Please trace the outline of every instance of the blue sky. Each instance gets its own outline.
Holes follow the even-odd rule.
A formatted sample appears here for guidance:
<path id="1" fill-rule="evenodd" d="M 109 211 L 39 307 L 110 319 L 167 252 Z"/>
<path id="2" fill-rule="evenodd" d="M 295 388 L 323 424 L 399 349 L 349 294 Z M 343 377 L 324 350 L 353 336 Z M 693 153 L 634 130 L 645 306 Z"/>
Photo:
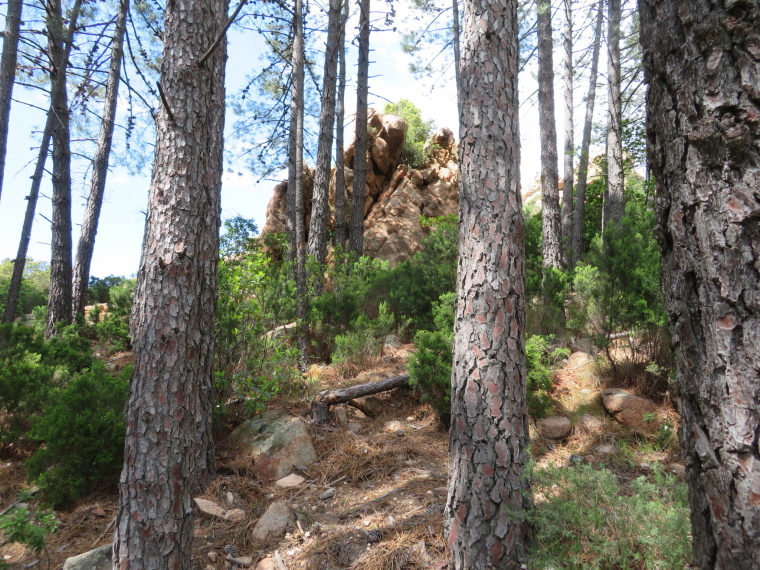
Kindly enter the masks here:
<path id="1" fill-rule="evenodd" d="M 149 171 L 133 176 L 119 166 L 111 168 L 92 265 L 92 275 L 102 277 L 113 274 L 130 276 L 138 270 L 149 181 Z M 422 110 L 424 119 L 431 119 L 439 126 L 448 126 L 457 134 L 458 125 L 453 78 L 440 78 L 436 89 L 430 90 L 430 82 L 418 80 L 408 72 L 409 58 L 399 48 L 400 36 L 392 32 L 373 32 L 370 77 L 370 106 L 381 109 L 388 100 L 410 99 Z M 0 259 L 15 257 L 32 173 L 36 156 L 40 128 L 44 123 L 43 112 L 14 102 L 11 116 L 8 154 L 3 192 L 0 201 Z M 232 172 L 227 172 L 223 180 L 222 199 L 223 219 L 239 214 L 255 220 L 259 227 L 263 227 L 266 207 L 276 182 L 266 180 L 256 185 L 256 179 L 243 168 L 233 164 Z M 229 34 L 229 58 L 227 70 L 227 93 L 232 94 L 243 84 L 246 75 L 255 70 L 260 50 L 258 39 L 252 34 L 233 30 Z M 538 171 L 537 113 L 534 105 L 526 104 L 521 107 L 522 159 L 521 171 L 523 187 L 532 183 Z M 49 260 L 50 226 L 50 181 L 48 176 L 43 183 L 28 256 L 40 260 Z M 75 248 L 89 183 L 85 176 L 86 163 L 80 161 L 75 167 L 73 187 L 73 242 Z M 17 88 L 13 97 L 45 107 L 44 95 Z M 521 75 L 521 97 L 534 92 L 535 84 L 529 72 Z M 351 46 L 348 56 L 349 82 L 353 81 L 357 51 Z M 346 98 L 346 115 L 352 114 L 355 104 L 350 82 Z M 408 14 L 399 13 L 398 25 L 411 24 Z M 231 111 L 227 119 L 228 135 L 234 121 Z M 561 120 L 561 108 L 558 101 L 558 119 Z M 558 143 L 562 149 L 561 130 Z"/>

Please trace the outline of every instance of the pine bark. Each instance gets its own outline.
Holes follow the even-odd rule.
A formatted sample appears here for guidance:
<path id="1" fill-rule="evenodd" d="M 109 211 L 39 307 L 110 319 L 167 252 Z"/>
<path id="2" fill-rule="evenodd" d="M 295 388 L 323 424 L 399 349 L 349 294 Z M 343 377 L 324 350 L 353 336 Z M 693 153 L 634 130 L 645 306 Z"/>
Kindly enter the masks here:
<path id="1" fill-rule="evenodd" d="M 607 150 L 607 183 L 604 196 L 603 217 L 602 226 L 603 230 L 611 224 L 618 225 L 624 215 L 624 183 L 622 137 L 622 112 L 620 50 L 621 0 L 608 0 L 608 114 L 606 146 Z"/>
<path id="2" fill-rule="evenodd" d="M 3 48 L 0 60 L 0 199 L 2 195 L 9 126 L 12 93 L 15 82 L 18 48 L 23 0 L 9 0 L 7 4 L 6 25 L 3 37 Z"/>
<path id="3" fill-rule="evenodd" d="M 567 267 L 572 256 L 570 251 L 572 240 L 574 177 L 574 136 L 573 71 L 573 41 L 572 0 L 563 0 L 564 14 L 564 27 L 563 36 L 564 58 L 563 74 L 564 86 L 564 138 L 564 180 L 562 198 L 561 220 L 562 232 L 562 253 L 563 265 Z"/>
<path id="4" fill-rule="evenodd" d="M 74 268 L 72 302 L 72 316 L 84 312 L 90 275 L 90 269 L 108 172 L 108 166 L 114 130 L 123 53 L 123 42 L 129 8 L 129 0 L 120 0 L 112 42 L 110 68 L 107 80 L 102 121 L 95 155 L 92 162 L 92 173 L 89 193 L 82 224 Z"/>
<path id="5" fill-rule="evenodd" d="M 351 209 L 349 227 L 349 245 L 348 249 L 356 259 L 363 255 L 364 214 L 366 193 L 367 153 L 368 138 L 367 125 L 368 70 L 369 66 L 369 43 L 370 29 L 369 25 L 370 11 L 370 0 L 359 0 L 359 48 L 357 84 L 357 99 L 355 121 L 355 132 L 354 173 Z"/>
<path id="6" fill-rule="evenodd" d="M 547 0 L 537 0 L 538 59 L 539 63 L 538 80 L 539 123 L 541 154 L 542 245 L 542 263 L 544 268 L 561 268 L 561 223 L 559 199 L 557 143 L 554 103 L 554 92 L 553 49 L 551 19 L 551 3 Z"/>
<path id="7" fill-rule="evenodd" d="M 604 0 L 599 0 L 598 6 L 591 65 L 589 79 L 589 87 L 586 99 L 586 107 L 578 172 L 578 177 L 575 194 L 575 200 L 572 243 L 572 266 L 574 267 L 579 261 L 583 245 L 582 241 L 585 200 L 585 194 L 587 182 L 591 136 L 593 121 L 595 99 L 597 84 L 599 57 L 601 49 L 601 39 L 604 11 L 603 13 Z"/>
<path id="8" fill-rule="evenodd" d="M 307 351 L 307 325 L 306 320 L 307 306 L 305 222 L 305 209 L 303 187 L 303 144 L 304 98 L 304 73 L 305 69 L 303 25 L 303 0 L 296 0 L 293 21 L 292 71 L 293 75 L 291 98 L 290 168 L 289 172 L 288 193 L 293 195 L 294 201 L 295 271 L 297 294 L 297 315 L 299 322 L 297 330 L 297 344 L 301 357 L 301 365 L 305 366 Z"/>
<path id="9" fill-rule="evenodd" d="M 175 0 L 167 2 L 164 19 L 164 46 L 161 64 L 161 85 L 166 103 L 161 106 L 157 119 L 157 138 L 144 240 L 131 323 L 135 363 L 126 415 L 125 459 L 119 486 L 120 494 L 114 541 L 114 568 L 151 570 L 192 569 L 193 497 L 203 489 L 213 470 L 213 442 L 211 433 L 214 337 L 213 332 L 216 301 L 225 106 L 224 75 L 227 42 L 222 41 L 201 66 L 199 61 L 225 27 L 228 0 Z"/>
<path id="10" fill-rule="evenodd" d="M 48 48 L 50 56 L 51 110 L 53 117 L 51 134 L 53 143 L 53 182 L 50 286 L 47 309 L 48 313 L 45 336 L 49 338 L 54 334 L 57 323 L 70 323 L 72 311 L 72 243 L 70 121 L 67 90 L 66 69 L 82 0 L 76 0 L 72 8 L 68 33 L 63 24 L 61 0 L 53 0 L 46 5 L 47 17 Z"/>
<path id="11" fill-rule="evenodd" d="M 344 109 L 346 78 L 346 68 L 345 29 L 349 14 L 348 10 L 349 6 L 348 0 L 343 0 L 342 9 L 343 7 L 339 40 L 339 63 L 337 97 L 336 114 L 336 162 L 335 185 L 335 231 L 334 244 L 345 251 L 346 241 L 346 196 L 344 150 L 344 129 L 345 113 Z"/>
<path id="12" fill-rule="evenodd" d="M 318 146 L 308 243 L 308 255 L 313 256 L 320 268 L 324 261 L 327 241 L 327 207 L 330 177 L 335 113 L 337 59 L 339 48 L 341 9 L 342 0 L 330 0 L 328 15 L 328 24 L 325 53 L 325 59 Z M 321 291 L 322 275 L 316 275 L 317 294 Z"/>
<path id="13" fill-rule="evenodd" d="M 760 263 L 760 199 L 758 195 L 760 176 L 760 125 L 757 113 L 760 91 L 757 32 L 760 28 L 760 5 L 750 2 L 713 2 L 705 0 L 640 1 L 644 69 L 649 87 L 647 100 L 649 165 L 655 180 L 664 294 L 677 361 L 676 381 L 681 422 L 679 438 L 686 457 L 695 563 L 700 569 L 752 569 L 760 567 L 760 408 L 760 285 L 758 275 Z"/>
<path id="14" fill-rule="evenodd" d="M 531 508 L 531 484 L 523 475 L 528 461 L 527 448 L 529 439 L 526 393 L 524 266 L 524 225 L 519 185 L 518 64 L 517 0 L 473 0 L 465 4 L 461 61 L 459 255 L 457 283 L 457 302 L 452 379 L 452 427 L 450 431 L 449 489 L 445 514 L 445 529 L 451 553 L 449 569 L 519 568 L 526 561 L 533 531 L 525 516 Z"/>
<path id="15" fill-rule="evenodd" d="M 32 183 L 30 193 L 26 198 L 27 206 L 17 253 L 9 286 L 7 300 L 2 318 L 3 322 L 13 322 L 16 317 L 16 311 L 23 279 L 28 248 L 31 239 L 32 229 L 41 183 L 45 170 L 45 165 L 49 153 L 53 116 L 51 109 L 48 114 L 35 168 L 32 178 Z"/>

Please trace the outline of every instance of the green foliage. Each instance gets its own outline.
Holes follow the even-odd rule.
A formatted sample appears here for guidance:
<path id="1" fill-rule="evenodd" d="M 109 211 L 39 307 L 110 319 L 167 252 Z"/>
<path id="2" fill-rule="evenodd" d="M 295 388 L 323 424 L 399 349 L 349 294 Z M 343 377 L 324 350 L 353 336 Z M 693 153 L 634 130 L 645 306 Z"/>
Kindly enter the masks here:
<path id="1" fill-rule="evenodd" d="M 552 403 L 549 394 L 553 387 L 552 377 L 554 367 L 563 359 L 569 356 L 569 350 L 563 347 L 555 348 L 551 347 L 552 336 L 533 335 L 527 338 L 525 346 L 527 366 L 527 401 L 530 414 L 534 417 L 545 417 L 551 411 Z"/>
<path id="2" fill-rule="evenodd" d="M 383 346 L 386 336 L 391 333 L 395 326 L 395 320 L 393 315 L 389 310 L 387 304 L 383 302 L 378 306 L 378 316 L 374 319 L 361 314 L 353 322 L 350 331 L 345 334 L 335 336 L 335 342 L 336 346 L 333 355 L 333 362 L 340 364 L 350 360 L 356 362 L 379 352 Z"/>
<path id="3" fill-rule="evenodd" d="M 65 387 L 56 389 L 51 399 L 51 404 L 34 424 L 29 436 L 43 444 L 27 462 L 28 476 L 32 481 L 36 479 L 42 490 L 44 500 L 54 506 L 66 505 L 86 494 L 98 483 L 114 481 L 120 470 L 122 461 L 125 431 L 123 413 L 128 394 L 131 368 L 126 368 L 116 376 L 106 372 L 102 363 L 97 362 L 89 369 L 74 377 Z"/>
<path id="4" fill-rule="evenodd" d="M 289 334 L 282 326 L 295 320 L 295 284 L 288 276 L 288 264 L 270 259 L 260 240 L 254 237 L 257 229 L 253 221 L 238 216 L 225 222 L 221 243 L 218 284 L 219 288 L 215 326 L 215 367 L 216 371 L 215 398 L 217 414 L 227 413 L 226 404 L 232 397 L 244 401 L 248 411 L 253 412 L 265 407 L 266 401 L 283 389 L 292 386 L 299 375 L 297 354 L 288 341 Z M 286 247 L 282 236 L 268 236 L 267 248 L 283 251 Z"/>
<path id="5" fill-rule="evenodd" d="M 87 300 L 87 304 L 108 303 L 110 299 L 110 292 L 112 288 L 122 285 L 128 280 L 124 277 L 111 275 L 102 279 L 91 275 L 88 287 Z"/>
<path id="6" fill-rule="evenodd" d="M 433 125 L 433 121 L 423 121 L 420 110 L 410 101 L 406 99 L 401 99 L 395 103 L 387 103 L 384 108 L 384 113 L 401 117 L 406 121 L 408 128 L 401 156 L 400 162 L 410 168 L 423 168 L 428 159 L 424 147 Z"/>
<path id="7" fill-rule="evenodd" d="M 452 354 L 454 331 L 455 293 L 451 292 L 441 296 L 433 308 L 435 331 L 418 331 L 414 338 L 417 351 L 410 357 L 408 367 L 411 385 L 417 387 L 420 391 L 422 401 L 431 405 L 445 428 L 450 427 Z"/>
<path id="8" fill-rule="evenodd" d="M 48 262 L 38 261 L 27 259 L 25 263 L 17 307 L 17 315 L 23 315 L 31 313 L 34 308 L 40 306 L 46 306 L 50 279 L 50 267 Z M 4 310 L 14 266 L 10 259 L 5 259 L 0 264 L 0 312 Z"/>
<path id="9" fill-rule="evenodd" d="M 525 246 L 525 287 L 527 299 L 534 299 L 540 297 L 542 293 L 542 222 L 541 211 L 531 206 L 527 206 L 524 211 L 525 225 L 525 236 L 524 240 Z"/>
<path id="10" fill-rule="evenodd" d="M 65 328 L 61 335 L 46 342 L 41 333 L 21 324 L 5 323 L 0 326 L 0 419 L 0 442 L 16 440 L 27 431 L 33 418 L 41 413 L 49 399 L 51 390 L 64 384 L 72 375 L 91 365 L 93 360 L 89 343 L 74 332 L 75 327 Z"/>
<path id="11" fill-rule="evenodd" d="M 589 569 L 638 569 L 687 568 L 691 560 L 689 512 L 686 484 L 663 472 L 662 467 L 657 466 L 650 480 L 642 476 L 632 482 L 629 489 L 623 489 L 614 474 L 605 468 L 597 469 L 584 465 L 559 468 L 551 466 L 533 470 L 533 489 L 537 498 L 534 513 L 537 535 L 531 556 L 536 568 L 550 568 L 571 567 Z"/>
<path id="12" fill-rule="evenodd" d="M 21 492 L 18 499 L 23 503 L 15 507 L 5 514 L 0 516 L 0 530 L 9 542 L 15 542 L 23 544 L 35 553 L 40 554 L 46 547 L 46 535 L 54 533 L 60 524 L 52 511 L 33 509 L 22 502 L 32 497 L 27 493 Z M 0 568 L 4 566 L 4 561 L 0 561 Z"/>

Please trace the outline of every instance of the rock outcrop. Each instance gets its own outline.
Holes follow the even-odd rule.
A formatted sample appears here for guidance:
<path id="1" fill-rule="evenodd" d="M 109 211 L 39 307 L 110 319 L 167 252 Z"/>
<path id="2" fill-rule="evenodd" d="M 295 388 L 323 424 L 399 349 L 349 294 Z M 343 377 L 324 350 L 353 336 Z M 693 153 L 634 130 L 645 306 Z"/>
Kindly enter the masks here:
<path id="1" fill-rule="evenodd" d="M 405 120 L 392 115 L 384 115 L 371 111 L 368 121 L 369 131 L 365 208 L 364 255 L 397 263 L 407 259 L 419 250 L 427 231 L 420 225 L 420 216 L 433 217 L 456 214 L 458 209 L 458 148 L 452 131 L 444 127 L 432 133 L 427 147 L 430 159 L 423 170 L 409 169 L 399 162 L 403 150 L 407 127 Z M 285 210 L 287 191 L 287 180 L 276 186 L 267 210 L 267 217 L 262 234 L 285 232 Z M 356 143 L 352 143 L 344 152 L 344 170 L 347 190 L 346 219 L 349 213 Z M 314 173 L 310 169 L 305 176 L 304 190 L 305 200 L 305 226 L 307 233 L 309 228 Z M 335 171 L 333 170 L 329 187 L 328 206 L 328 228 L 335 229 Z"/>

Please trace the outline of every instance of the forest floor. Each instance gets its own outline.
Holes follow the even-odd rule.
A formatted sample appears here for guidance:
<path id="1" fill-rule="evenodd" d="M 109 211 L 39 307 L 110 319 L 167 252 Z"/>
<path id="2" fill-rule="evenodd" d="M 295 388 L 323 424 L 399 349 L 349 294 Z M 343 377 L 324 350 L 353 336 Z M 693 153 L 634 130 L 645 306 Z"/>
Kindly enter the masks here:
<path id="1" fill-rule="evenodd" d="M 421 403 L 411 389 L 402 388 L 376 396 L 382 407 L 376 417 L 363 417 L 347 408 L 354 430 L 336 424 L 323 428 L 308 422 L 319 460 L 299 474 L 306 479 L 299 487 L 283 490 L 254 476 L 251 461 L 228 455 L 223 438 L 217 442 L 217 476 L 203 496 L 227 508 L 243 508 L 247 518 L 241 522 L 226 522 L 197 517 L 195 529 L 194 568 L 205 570 L 228 568 L 223 551 L 226 545 L 234 545 L 242 556 L 252 556 L 252 568 L 385 570 L 444 568 L 448 557 L 442 528 L 448 468 L 448 436 L 439 425 L 430 407 Z M 532 454 L 537 467 L 550 464 L 562 467 L 580 459 L 591 465 L 605 465 L 621 481 L 621 487 L 640 476 L 650 476 L 654 462 L 669 466 L 681 478 L 677 443 L 657 447 L 647 444 L 606 414 L 599 403 L 599 393 L 607 387 L 589 367 L 564 367 L 556 373 L 553 396 L 557 412 L 573 419 L 573 432 L 561 443 L 541 439 L 531 421 Z M 4 544 L 0 535 L 0 558 L 19 568 L 61 568 L 66 558 L 111 542 L 117 499 L 114 489 L 97 492 L 71 510 L 55 513 L 60 522 L 57 532 L 47 538 L 47 547 L 41 558 L 16 543 Z M 263 547 L 253 545 L 250 532 L 271 502 L 287 500 L 296 514 L 297 523 L 282 540 Z M 4 456 L 0 462 L 0 513 L 10 504 L 25 484 L 24 453 L 15 457 Z M 311 392 L 355 385 L 354 376 L 362 370 L 340 371 L 332 367 L 313 367 L 310 372 Z M 410 346 L 402 346 L 367 364 L 367 368 L 403 370 Z M 309 407 L 306 396 L 270 402 L 308 421 Z M 579 429 L 575 422 L 581 414 L 590 414 L 599 419 L 591 429 Z M 331 487 L 336 495 L 324 501 L 318 497 Z M 668 413 L 677 421 L 672 408 Z"/>

